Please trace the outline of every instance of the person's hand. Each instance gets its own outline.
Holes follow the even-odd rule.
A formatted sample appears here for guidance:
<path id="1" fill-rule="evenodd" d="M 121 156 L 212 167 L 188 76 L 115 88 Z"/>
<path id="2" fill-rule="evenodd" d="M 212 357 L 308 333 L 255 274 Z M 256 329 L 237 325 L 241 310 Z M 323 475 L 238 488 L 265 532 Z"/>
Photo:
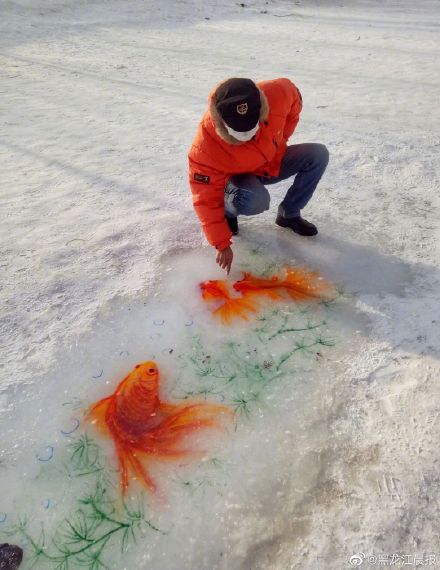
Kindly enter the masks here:
<path id="1" fill-rule="evenodd" d="M 226 269 L 227 273 L 228 274 L 229 274 L 231 267 L 233 259 L 233 253 L 231 247 L 228 247 L 222 251 L 217 251 L 216 262 L 224 269 Z"/>

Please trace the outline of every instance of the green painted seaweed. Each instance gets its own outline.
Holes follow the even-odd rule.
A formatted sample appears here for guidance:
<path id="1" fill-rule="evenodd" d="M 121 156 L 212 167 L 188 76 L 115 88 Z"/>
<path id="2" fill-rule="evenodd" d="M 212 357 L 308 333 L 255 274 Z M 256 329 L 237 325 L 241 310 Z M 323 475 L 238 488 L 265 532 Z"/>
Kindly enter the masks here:
<path id="1" fill-rule="evenodd" d="M 215 492 L 222 497 L 223 493 L 221 487 L 225 485 L 224 478 L 218 476 L 221 471 L 222 476 L 226 474 L 225 461 L 217 457 L 212 457 L 203 462 L 198 468 L 196 476 L 192 479 L 186 478 L 178 474 L 174 476 L 173 480 L 192 497 L 196 497 L 196 495 L 203 494 L 209 491 Z"/>
<path id="2" fill-rule="evenodd" d="M 185 399 L 195 395 L 212 396 L 222 395 L 223 401 L 234 409 L 236 417 L 246 420 L 250 419 L 254 405 L 261 400 L 263 393 L 275 381 L 296 373 L 292 363 L 297 355 L 305 358 L 322 357 L 321 349 L 335 346 L 335 341 L 327 336 L 327 315 L 322 314 L 332 308 L 334 301 L 328 304 L 296 306 L 292 311 L 277 307 L 258 317 L 254 328 L 249 331 L 244 341 L 242 337 L 238 339 L 229 338 L 208 351 L 204 343 L 202 334 L 194 335 L 190 340 L 189 356 L 181 355 L 180 357 L 189 369 L 192 378 L 198 377 L 198 385 L 185 388 L 184 383 L 179 387 L 182 391 L 180 398 Z"/>
<path id="3" fill-rule="evenodd" d="M 30 568 L 41 566 L 55 570 L 69 570 L 81 567 L 95 570 L 109 568 L 104 558 L 105 553 L 111 543 L 118 541 L 121 553 L 125 552 L 131 543 L 136 543 L 138 535 L 143 534 L 145 529 L 166 534 L 146 517 L 143 495 L 139 496 L 135 505 L 130 505 L 118 498 L 110 485 L 104 455 L 99 445 L 86 435 L 82 435 L 70 445 L 70 477 L 90 477 L 91 491 L 77 499 L 77 507 L 57 525 L 57 529 L 51 539 L 47 539 L 44 526 L 36 537 L 29 521 L 25 519 L 19 521 L 7 530 L 8 536 L 16 536 L 21 538 L 27 551 Z"/>

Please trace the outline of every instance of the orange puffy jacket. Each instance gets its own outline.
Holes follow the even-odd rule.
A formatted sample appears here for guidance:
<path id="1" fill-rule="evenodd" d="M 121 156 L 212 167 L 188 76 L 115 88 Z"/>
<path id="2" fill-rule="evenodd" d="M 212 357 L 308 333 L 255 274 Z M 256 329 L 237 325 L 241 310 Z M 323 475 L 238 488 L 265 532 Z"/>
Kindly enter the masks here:
<path id="1" fill-rule="evenodd" d="M 231 175 L 247 173 L 264 176 L 278 176 L 281 161 L 286 151 L 288 139 L 295 130 L 302 107 L 302 99 L 299 90 L 289 79 L 281 78 L 257 83 L 261 97 L 260 128 L 253 139 L 245 143 L 238 141 L 229 135 L 219 114 L 214 105 L 214 96 L 218 86 L 209 95 L 209 107 L 199 125 L 198 131 L 189 152 L 189 179 L 195 211 L 201 223 L 208 242 L 219 250 L 223 250 L 231 244 L 231 234 L 224 216 L 224 190 L 228 179 Z"/>

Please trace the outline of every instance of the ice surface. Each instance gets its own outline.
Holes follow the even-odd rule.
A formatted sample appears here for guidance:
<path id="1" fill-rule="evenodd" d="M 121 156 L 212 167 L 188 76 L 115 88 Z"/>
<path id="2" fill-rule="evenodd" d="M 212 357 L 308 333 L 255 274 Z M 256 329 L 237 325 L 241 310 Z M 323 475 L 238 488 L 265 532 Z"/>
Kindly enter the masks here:
<path id="1" fill-rule="evenodd" d="M 25 550 L 23 568 L 30 568 L 37 553 L 37 567 L 52 569 L 57 547 L 85 548 L 89 536 L 73 539 L 74 530 L 90 532 L 98 543 L 70 566 L 93 565 L 90 553 L 113 569 L 193 570 L 346 569 L 350 555 L 440 555 L 438 550 L 439 330 L 439 161 L 438 2 L 325 2 L 320 1 L 227 3 L 171 2 L 89 2 L 16 0 L 3 3 L 0 25 L 0 94 L 5 117 L 1 131 L 1 241 L 0 541 L 21 543 Z M 332 161 L 305 215 L 319 226 L 318 237 L 310 241 L 273 226 L 274 211 L 287 186 L 271 187 L 271 211 L 240 223 L 240 237 L 235 240 L 232 281 L 244 270 L 269 271 L 280 262 L 315 268 L 344 291 L 335 304 L 301 310 L 287 306 L 263 314 L 267 321 L 242 323 L 227 331 L 215 324 L 198 294 L 197 282 L 222 276 L 211 249 L 205 245 L 191 205 L 186 172 L 186 153 L 213 84 L 231 75 L 263 79 L 287 75 L 300 87 L 306 105 L 292 142 L 321 141 L 328 146 Z M 112 444 L 83 427 L 82 414 L 86 406 L 107 394 L 138 361 L 153 358 L 159 363 L 162 396 L 171 402 L 189 398 L 225 403 L 237 412 L 228 432 L 203 434 L 199 443 L 210 450 L 205 461 L 151 466 L 161 486 L 161 499 L 143 498 L 134 487 L 126 512 L 119 498 Z M 316 343 L 316 328 L 274 336 L 286 317 L 298 328 L 319 325 L 320 334 L 336 344 L 299 350 L 281 367 L 286 373 L 266 383 L 272 362 L 301 342 Z M 100 505 L 115 522 L 96 517 Z M 242 371 L 238 382 L 232 378 L 234 366 Z M 260 366 L 254 377 L 246 362 Z M 270 334 L 256 330 L 268 324 Z"/>
<path id="2" fill-rule="evenodd" d="M 254 559 L 248 544 L 254 534 L 254 525 L 261 526 L 264 518 L 273 518 L 286 500 L 290 509 L 304 500 L 319 480 L 322 431 L 320 414 L 324 403 L 317 397 L 326 381 L 326 365 L 351 349 L 335 345 L 342 335 L 337 324 L 332 324 L 333 313 L 343 307 L 342 297 L 330 303 L 298 305 L 286 302 L 269 305 L 247 323 L 238 323 L 233 327 L 221 325 L 201 298 L 198 285 L 202 278 L 222 277 L 208 252 L 169 258 L 160 294 L 149 300 L 118 303 L 75 345 L 59 348 L 56 367 L 16 395 L 11 387 L 5 394 L 11 402 L 2 418 L 3 443 L 6 449 L 1 485 L 9 491 L 2 500 L 3 526 L 44 568 L 54 567 L 62 560 L 70 564 L 91 563 L 98 551 L 101 563 L 130 567 L 147 562 L 158 568 L 166 555 L 166 568 L 221 567 L 238 563 L 242 557 Z M 198 439 L 207 455 L 201 462 L 186 460 L 171 466 L 153 462 L 151 468 L 160 490 L 158 497 L 142 494 L 136 485 L 131 487 L 126 509 L 146 508 L 147 523 L 133 529 L 134 536 L 146 543 L 138 548 L 124 534 L 128 520 L 122 504 L 113 448 L 82 419 L 89 404 L 113 392 L 118 382 L 140 361 L 155 360 L 161 373 L 161 397 L 166 401 L 210 401 L 228 406 L 235 415 L 227 433 L 199 434 Z M 283 258 L 267 257 L 262 245 L 250 252 L 237 247 L 237 255 L 247 259 L 247 269 L 254 271 L 270 268 L 273 272 L 281 267 Z M 96 511 L 103 508 L 113 522 L 93 528 L 90 522 L 93 512 L 89 497 L 96 495 L 103 485 L 107 502 L 92 504 Z M 227 555 L 231 533 L 241 542 L 240 551 Z M 185 543 L 189 533 L 203 543 L 195 548 L 194 540 Z M 90 525 L 88 541 L 77 536 Z M 120 554 L 125 540 L 131 548 Z M 46 548 L 44 556 L 37 547 Z M 187 274 L 187 266 L 196 268 Z"/>

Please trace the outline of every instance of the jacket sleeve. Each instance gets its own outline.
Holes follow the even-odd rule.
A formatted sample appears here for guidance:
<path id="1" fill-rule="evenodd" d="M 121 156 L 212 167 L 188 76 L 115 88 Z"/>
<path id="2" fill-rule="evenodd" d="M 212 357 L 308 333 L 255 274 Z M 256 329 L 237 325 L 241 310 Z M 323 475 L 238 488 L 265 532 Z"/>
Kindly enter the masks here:
<path id="1" fill-rule="evenodd" d="M 224 190 L 227 178 L 225 174 L 217 171 L 211 168 L 197 163 L 189 156 L 189 181 L 192 194 L 194 209 L 201 223 L 206 238 L 210 244 L 220 251 L 225 249 L 231 245 L 231 238 L 232 234 L 226 222 L 224 211 Z"/>
<path id="2" fill-rule="evenodd" d="M 303 106 L 301 93 L 297 87 L 288 79 L 281 79 L 282 84 L 286 94 L 286 106 L 288 107 L 288 111 L 285 124 L 283 136 L 286 141 L 288 140 L 295 130 L 299 120 L 299 116 Z"/>

